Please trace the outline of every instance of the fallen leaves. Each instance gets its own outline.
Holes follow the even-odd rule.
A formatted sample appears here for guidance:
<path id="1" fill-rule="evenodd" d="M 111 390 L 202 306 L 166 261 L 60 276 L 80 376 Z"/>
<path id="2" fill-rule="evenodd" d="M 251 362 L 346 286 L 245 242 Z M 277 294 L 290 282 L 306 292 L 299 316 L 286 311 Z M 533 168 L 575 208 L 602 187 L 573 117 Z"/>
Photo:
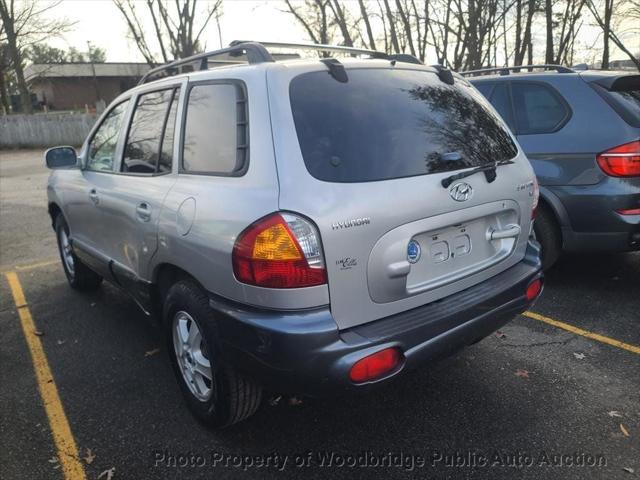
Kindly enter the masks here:
<path id="1" fill-rule="evenodd" d="M 526 378 L 530 378 L 529 375 L 529 371 L 522 369 L 517 369 L 515 373 L 515 374 L 517 377 Z"/>
<path id="2" fill-rule="evenodd" d="M 89 465 L 95 460 L 96 456 L 92 451 L 90 448 L 86 448 L 86 453 L 84 457 L 82 457 L 85 462 Z"/>
<path id="3" fill-rule="evenodd" d="M 111 468 L 106 470 L 101 473 L 100 474 L 97 478 L 100 479 L 104 477 L 105 477 L 105 480 L 112 480 L 115 474 L 115 466 Z"/>
<path id="4" fill-rule="evenodd" d="M 621 423 L 620 424 L 620 429 L 623 434 L 625 437 L 629 437 L 630 435 L 628 431 L 625 426 Z"/>
<path id="5" fill-rule="evenodd" d="M 273 395 L 266 401 L 270 406 L 274 407 L 279 405 L 283 399 L 283 395 Z M 287 403 L 290 406 L 299 406 L 303 404 L 303 399 L 297 396 L 293 396 L 288 398 Z"/>
<path id="6" fill-rule="evenodd" d="M 303 402 L 301 398 L 296 396 L 291 396 L 293 397 L 289 398 L 289 405 L 292 406 L 299 406 L 303 404 Z"/>
<path id="7" fill-rule="evenodd" d="M 160 348 L 156 348 L 145 352 L 144 356 L 147 357 L 154 355 L 160 352 Z"/>

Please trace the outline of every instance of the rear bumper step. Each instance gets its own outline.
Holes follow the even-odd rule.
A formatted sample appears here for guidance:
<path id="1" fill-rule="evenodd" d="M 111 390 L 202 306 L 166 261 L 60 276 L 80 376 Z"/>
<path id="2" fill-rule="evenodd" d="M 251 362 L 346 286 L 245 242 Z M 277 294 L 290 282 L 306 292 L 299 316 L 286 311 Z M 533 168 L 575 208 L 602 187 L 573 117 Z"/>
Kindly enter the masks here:
<path id="1" fill-rule="evenodd" d="M 340 331 L 327 308 L 292 312 L 251 309 L 211 296 L 210 304 L 217 312 L 220 346 L 227 361 L 265 386 L 279 391 L 315 395 L 343 390 L 359 390 L 397 375 L 402 370 L 416 367 L 445 356 L 490 334 L 531 306 L 525 295 L 526 287 L 536 278 L 541 277 L 538 246 L 530 241 L 525 258 L 514 266 L 482 283 L 435 302 L 363 325 Z M 351 366 L 364 357 L 388 347 L 396 347 L 402 350 L 406 359 L 402 367 L 383 379 L 356 385 L 348 379 Z"/>

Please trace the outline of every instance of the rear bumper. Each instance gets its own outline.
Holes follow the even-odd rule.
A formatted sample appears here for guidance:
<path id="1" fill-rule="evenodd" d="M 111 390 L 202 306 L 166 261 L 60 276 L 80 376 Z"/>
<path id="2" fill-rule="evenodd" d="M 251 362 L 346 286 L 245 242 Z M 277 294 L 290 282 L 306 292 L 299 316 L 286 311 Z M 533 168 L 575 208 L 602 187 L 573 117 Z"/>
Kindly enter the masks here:
<path id="1" fill-rule="evenodd" d="M 283 392 L 317 395 L 344 390 L 362 390 L 382 382 L 408 368 L 414 368 L 447 355 L 463 347 L 474 343 L 495 331 L 530 306 L 525 295 L 526 288 L 531 281 L 541 276 L 538 246 L 531 241 L 525 257 L 521 262 L 487 281 L 438 301 L 360 326 L 340 331 L 327 308 L 292 312 L 256 310 L 233 304 L 212 296 L 209 303 L 217 312 L 220 346 L 226 361 L 268 388 Z M 406 360 L 402 367 L 383 379 L 364 384 L 354 384 L 349 379 L 350 368 L 359 359 L 386 347 L 399 347 L 404 353 Z"/>
<path id="2" fill-rule="evenodd" d="M 562 203 L 568 214 L 570 224 L 562 226 L 563 250 L 571 252 L 616 252 L 640 250 L 640 215 L 622 215 L 616 211 L 620 210 L 640 208 L 640 178 L 623 179 L 608 177 L 597 185 L 563 186 L 547 187 Z"/>
<path id="3" fill-rule="evenodd" d="M 562 228 L 563 242 L 563 250 L 574 253 L 588 252 L 593 253 L 597 252 L 608 253 L 635 251 L 640 251 L 640 215 L 635 215 L 638 224 L 627 231 L 617 232 L 577 232 L 569 228 Z"/>

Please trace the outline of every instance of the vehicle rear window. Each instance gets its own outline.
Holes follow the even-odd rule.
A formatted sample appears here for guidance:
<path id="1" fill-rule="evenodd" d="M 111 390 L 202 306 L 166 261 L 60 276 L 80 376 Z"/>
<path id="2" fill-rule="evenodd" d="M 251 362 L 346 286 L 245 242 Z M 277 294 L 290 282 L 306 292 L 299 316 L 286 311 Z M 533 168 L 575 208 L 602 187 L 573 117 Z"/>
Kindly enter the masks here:
<path id="1" fill-rule="evenodd" d="M 640 75 L 622 77 L 616 80 L 613 84 L 610 90 L 603 89 L 605 93 L 605 97 L 609 100 L 613 107 L 628 124 L 640 128 Z"/>
<path id="2" fill-rule="evenodd" d="M 294 78 L 290 85 L 290 98 L 297 135 L 306 167 L 313 176 L 321 180 L 336 182 L 360 182 L 390 179 L 456 170 L 514 158 L 518 151 L 504 124 L 487 106 L 486 100 L 471 85 L 457 79 L 455 85 L 444 84 L 433 72 L 413 70 L 389 69 L 347 69 L 348 82 L 344 83 L 338 81 L 325 71 L 305 73 Z"/>

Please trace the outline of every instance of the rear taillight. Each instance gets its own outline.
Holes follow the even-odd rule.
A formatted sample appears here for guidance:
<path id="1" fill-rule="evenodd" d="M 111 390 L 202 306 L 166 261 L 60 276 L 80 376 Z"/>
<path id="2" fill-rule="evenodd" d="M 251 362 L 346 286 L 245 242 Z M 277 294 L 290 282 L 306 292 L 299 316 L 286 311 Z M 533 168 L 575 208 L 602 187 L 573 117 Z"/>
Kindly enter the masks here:
<path id="1" fill-rule="evenodd" d="M 240 234 L 234 246 L 232 257 L 234 273 L 239 282 L 270 288 L 293 288 L 306 287 L 324 284 L 327 282 L 326 272 L 319 235 L 314 225 L 309 221 L 299 216 L 285 212 L 272 214 L 257 221 Z"/>
<path id="2" fill-rule="evenodd" d="M 539 185 L 536 177 L 534 177 L 533 184 L 533 194 L 532 211 L 531 218 L 534 219 L 536 215 L 539 202 L 539 198 L 540 192 Z"/>
<path id="3" fill-rule="evenodd" d="M 640 176 L 640 140 L 620 145 L 597 155 L 596 159 L 601 169 L 608 175 L 618 177 L 629 177 Z"/>
<path id="4" fill-rule="evenodd" d="M 404 362 L 404 356 L 398 348 L 393 347 L 379 351 L 360 360 L 353 365 L 349 375 L 352 382 L 357 383 L 361 383 L 378 379 L 387 375 L 398 368 Z"/>

